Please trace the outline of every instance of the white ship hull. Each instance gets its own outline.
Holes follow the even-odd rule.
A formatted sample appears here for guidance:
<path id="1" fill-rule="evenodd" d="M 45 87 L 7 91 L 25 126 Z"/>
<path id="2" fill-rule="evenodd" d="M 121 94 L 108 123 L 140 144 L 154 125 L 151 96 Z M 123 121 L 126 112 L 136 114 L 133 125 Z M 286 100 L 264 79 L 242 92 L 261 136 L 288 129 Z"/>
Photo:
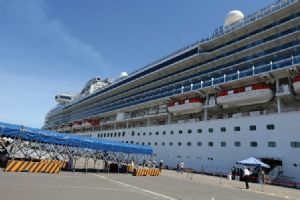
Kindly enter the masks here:
<path id="1" fill-rule="evenodd" d="M 158 160 L 164 160 L 165 165 L 174 169 L 179 161 L 183 161 L 186 167 L 199 171 L 210 173 L 229 173 L 232 166 L 238 161 L 252 156 L 260 158 L 272 158 L 282 160 L 282 167 L 283 171 L 281 175 L 287 178 L 291 181 L 300 182 L 300 157 L 298 156 L 300 152 L 300 148 L 292 148 L 290 143 L 294 141 L 300 141 L 300 125 L 298 122 L 300 118 L 300 112 L 294 112 L 290 113 L 275 114 L 252 117 L 243 117 L 236 119 L 224 119 L 208 121 L 195 122 L 157 126 L 115 130 L 114 132 L 126 132 L 125 137 L 116 138 L 116 137 L 106 138 L 111 140 L 128 141 L 128 143 L 145 143 L 146 146 L 150 141 Z M 265 127 L 270 124 L 274 124 L 274 130 L 269 130 Z M 98 137 L 98 133 L 108 133 L 105 131 L 92 133 L 92 137 Z M 268 142 L 276 142 L 276 147 L 268 147 Z M 257 126 L 255 131 L 250 131 L 249 127 L 253 125 Z M 249 142 L 257 142 L 257 147 L 251 147 Z M 226 132 L 220 132 L 220 127 L 226 127 Z M 233 143 L 240 142 L 242 146 L 236 147 Z M 234 131 L 234 127 L 241 127 L 239 132 Z M 220 142 L 226 142 L 226 147 L 221 147 Z M 146 136 L 136 136 L 137 133 L 143 134 L 145 132 Z M 212 133 L 207 132 L 209 128 L 214 128 Z M 208 142 L 213 142 L 213 147 L 208 146 Z M 199 141 L 203 144 L 200 146 L 196 145 Z M 197 132 L 198 129 L 202 129 L 202 133 Z M 191 142 L 191 146 L 187 146 L 187 142 Z M 188 133 L 189 128 L 193 133 Z M 179 130 L 182 130 L 182 134 L 179 134 Z M 135 136 L 131 136 L 134 130 Z M 178 142 L 181 142 L 181 146 L 178 146 Z M 166 135 L 162 135 L 164 130 Z M 172 130 L 175 134 L 170 134 Z M 149 132 L 154 133 L 149 136 Z M 159 131 L 159 135 L 154 134 Z M 153 144 L 157 142 L 157 147 Z M 172 146 L 169 145 L 172 141 Z"/>

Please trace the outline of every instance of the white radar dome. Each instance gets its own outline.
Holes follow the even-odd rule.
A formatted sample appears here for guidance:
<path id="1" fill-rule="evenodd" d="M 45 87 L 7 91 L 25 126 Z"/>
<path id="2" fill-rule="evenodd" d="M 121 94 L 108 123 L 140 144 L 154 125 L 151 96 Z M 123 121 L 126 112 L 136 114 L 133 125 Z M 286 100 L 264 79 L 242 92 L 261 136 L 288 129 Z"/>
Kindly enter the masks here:
<path id="1" fill-rule="evenodd" d="M 227 26 L 234 23 L 239 21 L 243 19 L 244 18 L 244 14 L 240 11 L 238 10 L 234 10 L 230 12 L 229 12 L 226 17 L 225 20 L 225 26 Z"/>
<path id="2" fill-rule="evenodd" d="M 128 73 L 127 72 L 123 72 L 120 74 L 120 78 L 127 77 L 128 75 Z"/>

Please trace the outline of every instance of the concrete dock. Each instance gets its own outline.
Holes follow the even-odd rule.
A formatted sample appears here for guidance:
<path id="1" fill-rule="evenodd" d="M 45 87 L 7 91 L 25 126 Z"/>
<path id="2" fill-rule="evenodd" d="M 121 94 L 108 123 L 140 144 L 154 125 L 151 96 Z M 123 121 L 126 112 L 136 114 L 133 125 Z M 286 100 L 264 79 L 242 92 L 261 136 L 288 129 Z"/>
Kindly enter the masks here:
<path id="1" fill-rule="evenodd" d="M 174 171 L 163 170 L 162 175 L 158 177 L 135 177 L 130 174 L 96 173 L 82 173 L 60 172 L 60 174 L 17 173 L 0 172 L 0 200 L 35 200 L 33 199 L 54 200 L 60 199 L 69 200 L 88 200 L 93 199 L 110 200 L 115 199 L 146 200 L 150 199 L 189 200 L 216 200 L 220 199 L 224 200 L 243 199 L 248 200 L 267 199 L 293 199 L 300 200 L 300 190 L 280 187 L 275 186 L 265 185 L 262 192 L 260 184 L 250 184 L 250 189 L 246 190 L 243 182 L 229 181 L 223 178 L 214 177 L 197 174 L 193 174 L 192 178 L 185 173 L 181 175 Z"/>

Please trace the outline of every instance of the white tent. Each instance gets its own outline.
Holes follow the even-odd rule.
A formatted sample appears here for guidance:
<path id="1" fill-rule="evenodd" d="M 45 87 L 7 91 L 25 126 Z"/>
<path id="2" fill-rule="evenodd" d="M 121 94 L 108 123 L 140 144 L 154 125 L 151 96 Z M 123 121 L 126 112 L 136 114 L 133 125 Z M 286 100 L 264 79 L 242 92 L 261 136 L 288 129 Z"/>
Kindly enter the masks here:
<path id="1" fill-rule="evenodd" d="M 270 168 L 270 166 L 253 157 L 251 157 L 249 158 L 241 161 L 237 161 L 236 164 L 240 165 L 251 166 L 255 166 L 259 167 Z"/>

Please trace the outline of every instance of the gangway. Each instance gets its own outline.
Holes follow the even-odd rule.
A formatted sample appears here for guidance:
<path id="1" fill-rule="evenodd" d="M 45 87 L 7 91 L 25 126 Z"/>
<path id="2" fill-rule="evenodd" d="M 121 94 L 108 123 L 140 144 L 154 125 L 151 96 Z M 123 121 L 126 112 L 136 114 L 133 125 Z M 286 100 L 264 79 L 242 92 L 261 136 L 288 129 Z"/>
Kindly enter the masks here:
<path id="1" fill-rule="evenodd" d="M 50 159 L 57 160 L 74 161 L 71 168 L 75 169 L 77 159 L 84 159 L 86 164 L 91 158 L 94 162 L 94 166 L 100 165 L 100 162 L 108 164 L 127 165 L 133 162 L 138 165 L 144 165 L 151 162 L 153 158 L 153 151 L 151 147 L 147 146 L 131 144 L 114 141 L 102 140 L 95 138 L 84 138 L 76 135 L 60 133 L 46 130 L 31 128 L 20 125 L 9 124 L 0 122 L 0 149 L 11 159 Z"/>

